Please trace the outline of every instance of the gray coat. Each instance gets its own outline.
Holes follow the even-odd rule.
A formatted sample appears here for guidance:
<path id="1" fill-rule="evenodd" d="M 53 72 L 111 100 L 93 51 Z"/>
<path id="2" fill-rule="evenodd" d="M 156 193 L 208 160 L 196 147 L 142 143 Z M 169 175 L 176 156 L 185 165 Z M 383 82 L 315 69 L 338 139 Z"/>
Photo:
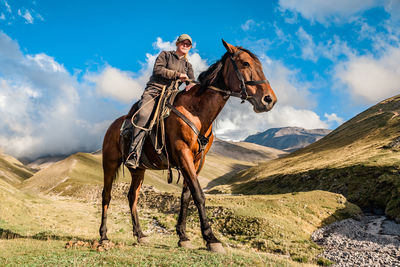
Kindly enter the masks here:
<path id="1" fill-rule="evenodd" d="M 160 53 L 155 62 L 152 76 L 147 84 L 146 89 L 149 87 L 156 87 L 161 88 L 165 85 L 169 86 L 173 80 L 178 79 L 181 73 L 186 74 L 191 80 L 195 80 L 192 66 L 185 57 L 179 57 L 175 51 L 164 51 Z"/>

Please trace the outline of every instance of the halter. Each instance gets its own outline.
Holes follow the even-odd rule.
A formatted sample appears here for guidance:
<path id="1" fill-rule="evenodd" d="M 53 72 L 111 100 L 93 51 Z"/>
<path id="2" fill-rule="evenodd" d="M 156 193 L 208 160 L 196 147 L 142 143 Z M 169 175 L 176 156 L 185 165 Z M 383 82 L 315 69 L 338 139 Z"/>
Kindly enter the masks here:
<path id="1" fill-rule="evenodd" d="M 238 51 L 234 53 L 230 56 L 231 62 L 235 71 L 236 74 L 240 82 L 240 86 L 241 90 L 240 94 L 235 92 L 230 91 L 226 91 L 228 94 L 236 97 L 240 97 L 243 101 L 240 103 L 244 103 L 247 99 L 254 97 L 248 95 L 246 85 L 256 85 L 265 83 L 269 83 L 268 82 L 267 80 L 259 80 L 255 81 L 251 80 L 249 81 L 245 81 L 243 76 L 238 67 L 234 58 L 242 52 L 243 51 L 239 49 Z"/>

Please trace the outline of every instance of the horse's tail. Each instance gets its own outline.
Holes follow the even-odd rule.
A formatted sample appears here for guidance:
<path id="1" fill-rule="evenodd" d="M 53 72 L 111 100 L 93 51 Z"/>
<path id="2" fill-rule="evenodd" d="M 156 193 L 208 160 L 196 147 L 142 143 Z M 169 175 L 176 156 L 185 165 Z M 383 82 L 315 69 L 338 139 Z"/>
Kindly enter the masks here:
<path id="1" fill-rule="evenodd" d="M 120 144 L 120 129 L 123 122 L 126 116 L 122 116 L 114 121 L 110 126 L 107 131 L 104 137 L 103 143 L 102 154 L 102 160 L 104 176 L 104 184 L 111 183 L 115 181 L 118 176 L 119 170 L 120 165 L 121 167 L 122 161 L 122 150 Z"/>

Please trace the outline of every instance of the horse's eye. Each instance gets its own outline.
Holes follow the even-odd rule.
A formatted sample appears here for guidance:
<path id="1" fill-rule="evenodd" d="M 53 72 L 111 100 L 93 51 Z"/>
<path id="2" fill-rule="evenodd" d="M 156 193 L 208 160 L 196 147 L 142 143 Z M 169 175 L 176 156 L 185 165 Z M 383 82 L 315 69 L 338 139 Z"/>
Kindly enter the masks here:
<path id="1" fill-rule="evenodd" d="M 243 62 L 243 66 L 245 67 L 249 67 L 251 65 L 247 62 Z"/>

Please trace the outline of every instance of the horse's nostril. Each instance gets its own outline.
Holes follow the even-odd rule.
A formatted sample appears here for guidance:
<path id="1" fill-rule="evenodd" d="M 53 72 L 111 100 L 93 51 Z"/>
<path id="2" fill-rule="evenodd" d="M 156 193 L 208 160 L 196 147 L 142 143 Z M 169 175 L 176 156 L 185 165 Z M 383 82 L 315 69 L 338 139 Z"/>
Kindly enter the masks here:
<path id="1" fill-rule="evenodd" d="M 272 102 L 272 97 L 271 99 L 270 95 L 268 95 L 264 97 L 264 101 L 269 104 Z"/>

